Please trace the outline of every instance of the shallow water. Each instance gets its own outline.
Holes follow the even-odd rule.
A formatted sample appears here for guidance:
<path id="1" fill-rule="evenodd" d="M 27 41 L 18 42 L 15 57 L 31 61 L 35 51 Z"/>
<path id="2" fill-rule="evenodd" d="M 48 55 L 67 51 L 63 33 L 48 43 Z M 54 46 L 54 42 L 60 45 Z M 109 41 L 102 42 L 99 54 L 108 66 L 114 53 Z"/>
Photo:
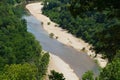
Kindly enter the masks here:
<path id="1" fill-rule="evenodd" d="M 55 39 L 50 38 L 48 33 L 44 30 L 40 23 L 35 17 L 31 16 L 24 16 L 25 20 L 26 18 L 27 24 L 27 30 L 33 34 L 35 36 L 36 40 L 38 40 L 39 41 L 41 45 L 44 50 L 52 53 L 53 54 L 58 56 L 68 64 L 69 64 L 69 65 L 74 71 L 79 78 L 81 78 L 82 74 L 87 71 L 90 70 L 92 70 L 97 76 L 99 72 L 98 69 L 98 67 L 92 59 L 87 55 L 85 54 L 87 53 L 80 52 L 71 47 L 65 45 L 59 42 Z M 60 66 L 62 66 L 61 63 Z"/>

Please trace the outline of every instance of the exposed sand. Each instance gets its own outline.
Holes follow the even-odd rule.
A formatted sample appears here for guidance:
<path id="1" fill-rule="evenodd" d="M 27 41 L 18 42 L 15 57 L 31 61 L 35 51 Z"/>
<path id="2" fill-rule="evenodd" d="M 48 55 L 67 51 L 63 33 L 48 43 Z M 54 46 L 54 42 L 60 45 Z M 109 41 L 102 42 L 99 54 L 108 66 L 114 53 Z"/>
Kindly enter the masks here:
<path id="1" fill-rule="evenodd" d="M 67 63 L 66 63 L 61 59 L 57 56 L 50 53 L 50 60 L 48 70 L 48 75 L 52 69 L 53 70 L 54 70 L 60 73 L 64 73 L 63 74 L 66 79 L 67 80 L 79 80 L 79 79 L 73 71 L 69 66 Z M 50 26 L 52 26 L 56 24 L 54 23 L 53 23 L 49 20 L 50 19 L 45 16 L 39 13 L 41 13 L 40 9 L 41 11 L 42 5 L 41 7 L 40 3 L 31 3 L 33 4 L 29 4 L 25 7 L 30 11 L 30 13 L 34 16 L 39 20 L 42 22 L 44 22 L 44 25 L 43 26 L 46 31 L 48 30 L 49 29 L 50 30 L 51 31 L 47 33 L 53 32 L 51 30 L 54 30 L 49 28 L 48 29 L 47 28 L 46 26 L 48 26 L 47 23 L 50 22 L 51 23 Z M 55 34 L 54 31 L 53 33 Z"/>
<path id="2" fill-rule="evenodd" d="M 38 3 L 33 3 L 26 5 L 26 7 L 34 17 L 35 17 L 40 21 L 43 23 L 43 27 L 48 33 L 48 34 L 52 33 L 54 34 L 54 38 L 58 37 L 58 39 L 57 40 L 62 43 L 66 45 L 70 46 L 80 51 L 84 48 L 85 48 L 85 52 L 89 53 L 88 54 L 88 55 L 93 56 L 95 55 L 95 53 L 90 51 L 89 49 L 91 46 L 87 43 L 86 43 L 81 39 L 79 39 L 75 37 L 71 34 L 69 33 L 65 30 L 60 28 L 61 27 L 57 27 L 54 25 L 59 25 L 53 22 L 46 16 L 42 14 L 42 10 L 41 10 L 43 6 L 42 4 L 41 6 L 41 2 L 36 2 Z M 66 64 L 58 57 L 54 55 L 51 55 L 51 65 L 54 65 L 53 68 L 51 66 L 51 68 L 56 70 L 63 73 L 66 77 L 69 76 L 67 80 L 78 80 L 76 79 L 73 77 L 71 77 L 71 75 L 75 75 L 76 74 L 72 73 L 70 67 Z M 101 59 L 99 55 L 96 59 L 97 59 L 99 64 L 100 64 L 101 67 L 105 67 L 106 63 L 107 65 L 107 60 Z M 59 64 L 63 65 L 61 63 L 65 64 L 67 66 L 63 67 L 59 65 Z M 48 23 L 48 22 L 50 22 L 49 26 Z M 70 72 L 70 73 L 67 72 L 71 71 Z M 69 78 L 70 77 L 72 78 Z"/>
<path id="3" fill-rule="evenodd" d="M 48 74 L 50 74 L 50 71 L 53 70 L 54 70 L 60 73 L 64 73 L 63 74 L 66 79 L 67 80 L 79 80 L 79 79 L 73 71 L 69 66 L 68 64 L 67 64 L 61 59 L 57 56 L 52 54 L 50 54 L 50 60 L 48 70 Z"/>

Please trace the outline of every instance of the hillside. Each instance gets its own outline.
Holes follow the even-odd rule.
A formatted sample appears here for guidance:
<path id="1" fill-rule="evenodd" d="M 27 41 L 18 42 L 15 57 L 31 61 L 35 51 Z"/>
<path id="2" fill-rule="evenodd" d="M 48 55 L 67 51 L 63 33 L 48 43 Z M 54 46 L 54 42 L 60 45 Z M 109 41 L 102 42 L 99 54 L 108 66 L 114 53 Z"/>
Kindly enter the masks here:
<path id="1" fill-rule="evenodd" d="M 22 20 L 22 15 L 25 14 L 24 5 L 25 5 L 24 2 L 26 1 L 22 0 L 3 0 L 1 1 L 0 2 L 0 80 L 39 80 L 43 79 L 44 76 L 46 72 L 49 60 L 49 54 L 47 53 L 42 52 L 42 48 L 39 44 L 39 42 L 35 40 L 35 38 L 31 33 L 27 32 L 27 27 L 26 22 L 23 18 Z M 16 5 L 17 4 L 19 5 Z"/>

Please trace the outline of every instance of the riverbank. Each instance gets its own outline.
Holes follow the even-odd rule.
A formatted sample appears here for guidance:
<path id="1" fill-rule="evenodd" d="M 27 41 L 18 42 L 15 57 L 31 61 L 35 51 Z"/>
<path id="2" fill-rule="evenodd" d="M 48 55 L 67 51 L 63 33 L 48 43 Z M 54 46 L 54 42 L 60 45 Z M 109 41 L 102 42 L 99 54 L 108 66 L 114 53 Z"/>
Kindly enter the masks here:
<path id="1" fill-rule="evenodd" d="M 69 66 L 68 64 L 67 64 L 61 59 L 57 56 L 50 53 L 50 60 L 48 70 L 48 74 L 50 74 L 50 71 L 53 70 L 57 71 L 58 72 L 63 74 L 66 79 L 67 80 L 79 80 L 79 79 L 73 71 Z"/>
<path id="2" fill-rule="evenodd" d="M 53 22 L 46 16 L 42 14 L 42 10 L 41 10 L 43 6 L 42 4 L 41 6 L 41 2 L 37 2 L 39 3 L 32 3 L 27 5 L 26 7 L 30 12 L 33 16 L 34 16 L 39 20 L 42 22 L 43 27 L 48 33 L 49 34 L 53 33 L 54 35 L 53 37 L 55 38 L 60 42 L 64 44 L 72 47 L 78 50 L 79 51 L 84 51 L 90 56 L 93 58 L 93 56 L 96 54 L 88 49 L 91 47 L 88 43 L 86 43 L 81 39 L 79 39 L 75 37 L 71 34 L 66 31 L 66 30 L 59 28 L 61 27 L 56 27 L 59 25 Z M 97 60 L 98 63 L 102 68 L 106 66 L 107 62 L 107 59 L 103 59 L 100 57 L 102 57 L 101 55 L 97 55 L 97 57 L 93 59 Z"/>
<path id="3" fill-rule="evenodd" d="M 70 66 L 66 63 L 62 59 L 55 55 L 52 54 L 50 53 L 50 62 L 49 62 L 48 73 L 47 73 L 48 76 L 50 73 L 51 70 L 55 70 L 56 72 L 62 73 L 66 79 L 66 80 L 79 80 L 79 78 L 77 77 L 77 75 L 73 72 L 73 70 L 70 68 Z M 32 11 L 30 9 L 35 9 L 38 8 L 37 11 L 40 8 L 36 6 L 36 7 L 33 5 L 32 4 L 29 4 L 26 7 L 29 11 Z M 39 19 L 38 16 L 35 16 L 35 14 L 32 14 L 32 12 L 30 12 L 32 15 L 35 16 L 38 20 L 40 20 L 40 23 L 42 20 Z M 44 17 L 41 18 L 41 19 L 44 19 Z M 35 12 L 39 14 L 39 12 Z M 45 22 L 45 19 L 44 22 Z M 31 5 L 29 6 L 29 5 Z M 33 11 L 35 11 L 33 10 Z M 33 6 L 34 6 L 34 7 Z M 43 27 L 44 27 L 44 26 Z M 62 65 L 62 66 L 61 66 Z"/>
<path id="4" fill-rule="evenodd" d="M 60 27 L 56 27 L 57 24 L 51 21 L 49 18 L 42 14 L 42 10 L 41 10 L 43 6 L 43 5 L 40 4 L 42 3 L 31 3 L 33 4 L 28 4 L 26 7 L 30 12 L 33 16 L 35 16 L 38 20 L 42 22 L 44 24 L 42 24 L 44 29 L 50 34 L 53 33 L 55 38 L 58 37 L 57 40 L 66 45 L 71 46 L 76 49 L 80 51 L 84 48 L 85 48 L 85 50 L 88 54 L 89 55 L 94 55 L 93 52 L 90 51 L 89 48 L 90 47 L 89 44 L 86 43 L 82 40 L 77 38 L 70 34 L 65 30 L 61 29 Z M 105 61 L 102 60 L 101 62 L 101 58 L 99 59 L 100 58 L 96 58 L 100 60 L 99 61 L 98 63 L 102 63 L 100 65 L 104 66 L 105 65 Z M 55 61 L 57 60 L 51 60 L 55 65 Z M 61 66 L 61 70 L 59 70 L 59 71 L 63 70 Z M 68 69 L 66 68 L 66 70 L 70 70 Z"/>

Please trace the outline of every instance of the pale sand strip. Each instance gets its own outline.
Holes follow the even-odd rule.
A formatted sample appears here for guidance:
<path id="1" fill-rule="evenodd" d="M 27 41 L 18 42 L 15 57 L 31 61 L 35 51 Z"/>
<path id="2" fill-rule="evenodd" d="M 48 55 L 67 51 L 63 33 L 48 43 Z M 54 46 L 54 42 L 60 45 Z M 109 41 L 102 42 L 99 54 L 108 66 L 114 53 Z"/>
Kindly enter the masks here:
<path id="1" fill-rule="evenodd" d="M 66 63 L 61 59 L 57 56 L 50 53 L 50 60 L 48 70 L 48 74 L 50 74 L 50 71 L 53 70 L 54 70 L 60 73 L 64 73 L 63 74 L 66 79 L 67 80 L 79 80 L 79 79 L 73 71 L 69 66 L 67 63 Z M 25 7 L 30 11 L 30 13 L 34 16 L 39 20 L 47 24 L 47 22 L 49 19 L 48 18 L 46 19 L 44 15 L 37 15 L 32 12 L 39 13 L 41 12 L 35 12 L 37 11 L 41 10 L 40 9 L 39 5 L 40 7 L 40 3 L 36 3 L 34 4 L 29 4 Z M 34 12 L 34 9 L 38 9 L 36 10 Z M 40 16 L 40 20 L 39 18 Z"/>
<path id="2" fill-rule="evenodd" d="M 54 70 L 60 73 L 64 73 L 63 74 L 66 79 L 67 80 L 79 80 L 79 79 L 73 71 L 69 66 L 68 64 L 67 64 L 61 59 L 57 56 L 52 54 L 50 54 L 50 60 L 48 70 L 48 74 L 50 74 L 50 71 L 53 70 Z"/>
<path id="3" fill-rule="evenodd" d="M 67 30 L 62 29 L 59 27 L 55 27 L 56 24 L 57 26 L 57 24 L 53 22 L 46 16 L 42 14 L 42 10 L 41 10 L 43 6 L 42 4 L 41 6 L 41 2 L 37 3 L 33 3 L 26 5 L 26 7 L 30 12 L 32 15 L 36 17 L 39 21 L 43 22 L 43 27 L 49 34 L 52 33 L 53 33 L 55 37 L 59 37 L 58 38 L 57 40 L 62 43 L 66 45 L 70 46 L 80 51 L 82 48 L 85 48 L 85 50 L 88 54 L 89 55 L 94 56 L 94 52 L 92 52 L 89 50 L 90 46 L 87 42 L 86 44 L 82 39 L 79 39 L 75 37 L 71 34 L 66 31 Z M 99 57 L 99 56 L 95 59 L 97 59 L 99 64 L 100 64 L 101 67 L 104 67 L 106 65 L 107 61 L 108 60 L 104 60 Z M 48 25 L 48 22 L 50 22 L 50 25 Z M 63 70 L 62 68 L 61 70 Z M 56 58 L 57 60 L 57 57 Z M 57 67 L 57 64 L 56 65 Z"/>

